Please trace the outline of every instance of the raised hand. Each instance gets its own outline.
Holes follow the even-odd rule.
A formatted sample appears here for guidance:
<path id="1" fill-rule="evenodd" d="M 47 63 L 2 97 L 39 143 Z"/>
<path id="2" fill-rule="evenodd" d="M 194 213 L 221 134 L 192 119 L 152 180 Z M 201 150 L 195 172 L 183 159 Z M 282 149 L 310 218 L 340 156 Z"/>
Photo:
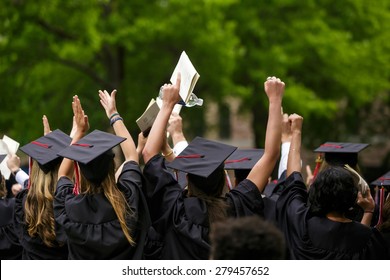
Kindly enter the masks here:
<path id="1" fill-rule="evenodd" d="M 294 113 L 289 116 L 289 121 L 291 124 L 291 131 L 292 133 L 297 132 L 301 132 L 302 129 L 303 117 L 302 117 L 299 115 Z"/>
<path id="2" fill-rule="evenodd" d="M 274 77 L 268 77 L 265 83 L 264 84 L 264 88 L 269 100 L 273 100 L 274 98 L 278 98 L 278 99 L 282 98 L 284 93 L 285 83 L 280 80 L 280 79 L 273 76 Z"/>
<path id="3" fill-rule="evenodd" d="M 179 73 L 178 72 L 176 83 L 173 85 L 169 84 L 165 84 L 161 87 L 163 94 L 163 104 L 169 104 L 174 105 L 178 103 L 181 99 L 179 92 L 180 93 L 181 74 Z"/>
<path id="4" fill-rule="evenodd" d="M 75 138 L 79 138 L 83 137 L 88 130 L 89 128 L 89 124 L 88 117 L 85 113 L 81 105 L 80 99 L 79 99 L 77 95 L 73 97 L 72 107 L 74 115 L 74 119 L 73 119 L 75 126 L 76 124 L 75 133 Z"/>
<path id="5" fill-rule="evenodd" d="M 42 120 L 43 121 L 44 135 L 45 135 L 51 132 L 51 131 L 48 119 L 47 119 L 46 115 L 43 115 Z"/>
<path id="6" fill-rule="evenodd" d="M 119 112 L 117 112 L 116 103 L 116 90 L 113 90 L 110 95 L 105 89 L 104 91 L 100 90 L 99 91 L 100 102 L 101 104 L 105 110 L 107 117 L 109 118 L 114 114 Z"/>
<path id="7" fill-rule="evenodd" d="M 283 114 L 282 125 L 281 142 L 283 143 L 287 142 L 291 142 L 292 135 L 291 126 L 291 122 L 289 121 L 289 117 L 287 113 Z"/>

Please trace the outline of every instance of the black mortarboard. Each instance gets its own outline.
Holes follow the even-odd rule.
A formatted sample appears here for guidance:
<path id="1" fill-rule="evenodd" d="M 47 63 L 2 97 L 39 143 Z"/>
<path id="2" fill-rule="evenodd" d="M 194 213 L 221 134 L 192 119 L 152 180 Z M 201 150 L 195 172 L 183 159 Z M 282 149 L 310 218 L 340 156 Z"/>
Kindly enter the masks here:
<path id="1" fill-rule="evenodd" d="M 315 152 L 324 153 L 326 162 L 331 165 L 340 165 L 342 166 L 346 164 L 350 165 L 352 167 L 357 165 L 358 161 L 358 153 L 367 147 L 370 144 L 358 143 L 351 143 L 331 142 L 327 142 L 323 144 L 318 148 L 313 151 Z"/>
<path id="2" fill-rule="evenodd" d="M 94 131 L 85 136 L 77 142 L 58 153 L 60 156 L 71 159 L 79 163 L 80 169 L 83 175 L 90 181 L 97 184 L 101 182 L 107 175 L 111 161 L 114 156 L 113 150 L 111 149 L 127 139 L 125 138 L 98 130 L 94 130 Z"/>
<path id="3" fill-rule="evenodd" d="M 236 149 L 229 157 L 225 162 L 225 170 L 234 170 L 236 181 L 240 182 L 246 178 L 251 170 L 258 161 L 264 154 L 264 149 Z"/>
<path id="4" fill-rule="evenodd" d="M 224 181 L 224 161 L 238 148 L 233 146 L 210 140 L 199 137 L 196 137 L 171 163 L 166 164 L 170 168 L 188 173 L 189 179 L 199 187 L 204 188 L 211 187 L 216 184 L 222 178 Z"/>
<path id="5" fill-rule="evenodd" d="M 387 188 L 390 188 L 390 171 L 389 171 L 383 175 L 382 176 L 378 178 L 374 181 L 369 184 L 372 186 L 383 186 Z"/>
<path id="6" fill-rule="evenodd" d="M 37 161 L 41 169 L 46 173 L 47 173 L 63 159 L 57 154 L 71 143 L 71 137 L 58 129 L 45 135 L 27 144 L 20 148 L 22 151 L 36 161 Z"/>

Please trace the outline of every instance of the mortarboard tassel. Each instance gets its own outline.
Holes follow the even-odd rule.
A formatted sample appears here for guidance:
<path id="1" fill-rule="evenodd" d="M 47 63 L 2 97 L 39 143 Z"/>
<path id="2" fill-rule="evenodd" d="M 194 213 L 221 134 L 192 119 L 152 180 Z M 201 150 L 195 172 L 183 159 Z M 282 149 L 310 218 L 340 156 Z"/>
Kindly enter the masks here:
<path id="1" fill-rule="evenodd" d="M 204 158 L 204 155 L 196 154 L 192 154 L 190 155 L 179 155 L 175 157 L 177 158 Z"/>
<path id="2" fill-rule="evenodd" d="M 383 206 L 384 204 L 385 190 L 383 186 L 379 189 L 379 215 L 378 222 L 376 226 L 378 226 L 382 224 L 383 222 Z"/>
<path id="3" fill-rule="evenodd" d="M 316 159 L 316 164 L 315 168 L 313 172 L 313 177 L 310 183 L 311 184 L 313 182 L 317 175 L 323 162 L 323 159 L 321 154 L 320 153 Z"/>
<path id="4" fill-rule="evenodd" d="M 226 184 L 229 190 L 232 190 L 233 188 L 229 175 L 226 169 L 225 171 L 224 169 L 226 181 Z"/>

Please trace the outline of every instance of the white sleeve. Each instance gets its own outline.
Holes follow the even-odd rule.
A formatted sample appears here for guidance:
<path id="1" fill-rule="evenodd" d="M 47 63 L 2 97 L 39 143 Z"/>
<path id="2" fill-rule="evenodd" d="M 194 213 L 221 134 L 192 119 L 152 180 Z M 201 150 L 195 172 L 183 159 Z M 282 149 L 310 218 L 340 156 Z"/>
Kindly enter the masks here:
<path id="1" fill-rule="evenodd" d="M 188 142 L 186 141 L 180 141 L 173 147 L 173 151 L 176 156 L 180 154 L 188 145 Z"/>
<path id="2" fill-rule="evenodd" d="M 19 170 L 15 175 L 15 179 L 17 182 L 18 183 L 24 187 L 24 182 L 29 179 L 29 175 L 21 169 L 19 169 Z"/>
<path id="3" fill-rule="evenodd" d="M 280 177 L 285 170 L 287 169 L 287 165 L 288 157 L 290 146 L 291 143 L 289 142 L 284 142 L 286 143 L 282 143 L 281 148 L 281 156 L 279 164 L 278 173 L 278 178 L 280 178 Z"/>

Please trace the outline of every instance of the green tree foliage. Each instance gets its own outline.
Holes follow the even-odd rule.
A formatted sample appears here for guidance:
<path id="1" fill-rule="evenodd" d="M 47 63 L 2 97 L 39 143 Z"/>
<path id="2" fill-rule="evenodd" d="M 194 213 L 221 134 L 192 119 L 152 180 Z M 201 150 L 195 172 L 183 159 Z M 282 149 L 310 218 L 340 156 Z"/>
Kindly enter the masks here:
<path id="1" fill-rule="evenodd" d="M 106 129 L 108 122 L 99 103 L 97 93 L 99 89 L 118 89 L 118 108 L 135 136 L 139 132 L 134 121 L 143 111 L 151 98 L 156 97 L 161 84 L 169 81 L 170 76 L 182 50 L 187 52 L 201 75 L 197 88 L 203 98 L 217 98 L 226 93 L 235 62 L 235 46 L 237 42 L 233 33 L 233 26 L 224 20 L 224 10 L 229 1 L 193 1 L 185 0 L 157 1 L 123 0 L 101 1 L 62 1 L 58 0 L 46 1 L 32 1 L 14 0 L 0 3 L 1 24 L 0 29 L 0 72 L 3 89 L 2 102 L 5 106 L 1 112 L 0 122 L 2 133 L 7 133 L 24 143 L 41 134 L 41 114 L 47 114 L 52 127 L 70 130 L 71 122 L 71 101 L 74 94 L 79 95 L 93 128 Z M 194 116 L 191 123 L 196 130 L 202 130 L 203 116 L 200 109 L 189 112 L 184 109 L 183 114 L 190 114 Z"/>
<path id="2" fill-rule="evenodd" d="M 324 0 L 320 1 L 300 1 L 284 0 L 262 1 L 251 0 L 247 1 L 237 1 L 231 9 L 228 18 L 237 24 L 236 34 L 240 39 L 239 58 L 235 82 L 242 84 L 242 96 L 246 100 L 244 108 L 250 108 L 253 113 L 257 146 L 265 139 L 263 134 L 267 116 L 261 96 L 263 89 L 262 84 L 265 77 L 274 75 L 282 78 L 286 83 L 286 92 L 284 102 L 284 111 L 290 113 L 295 112 L 305 116 L 304 139 L 312 147 L 327 140 L 345 140 L 351 135 L 358 135 L 359 127 L 363 120 L 358 117 L 363 105 L 369 104 L 383 92 L 389 90 L 389 30 L 390 18 L 389 2 L 382 0 L 372 2 L 351 0 L 345 1 Z"/>
<path id="3" fill-rule="evenodd" d="M 181 51 L 187 52 L 201 76 L 196 88 L 197 95 L 205 99 L 205 107 L 182 110 L 183 118 L 190 120 L 189 136 L 201 135 L 205 128 L 203 117 L 208 101 L 212 99 L 220 103 L 228 95 L 238 96 L 244 101 L 241 109 L 252 112 L 257 146 L 262 146 L 267 116 L 267 106 L 262 84 L 268 76 L 279 76 L 287 83 L 283 111 L 300 113 L 305 118 L 304 139 L 311 148 L 326 140 L 347 140 L 350 136 L 360 137 L 359 128 L 370 113 L 373 101 L 389 104 L 388 96 L 390 69 L 390 1 L 338 0 L 303 1 L 285 0 L 149 0 L 90 0 L 46 1 L 8 0 L 0 2 L 0 81 L 2 87 L 0 121 L 1 133 L 7 134 L 23 143 L 41 135 L 41 116 L 46 113 L 53 127 L 69 131 L 71 124 L 71 98 L 75 93 L 80 96 L 93 128 L 108 129 L 108 123 L 98 101 L 97 90 L 102 89 L 118 89 L 118 107 L 133 135 L 139 133 L 134 121 L 143 111 L 151 98 L 156 97 L 160 85 L 168 81 Z"/>

